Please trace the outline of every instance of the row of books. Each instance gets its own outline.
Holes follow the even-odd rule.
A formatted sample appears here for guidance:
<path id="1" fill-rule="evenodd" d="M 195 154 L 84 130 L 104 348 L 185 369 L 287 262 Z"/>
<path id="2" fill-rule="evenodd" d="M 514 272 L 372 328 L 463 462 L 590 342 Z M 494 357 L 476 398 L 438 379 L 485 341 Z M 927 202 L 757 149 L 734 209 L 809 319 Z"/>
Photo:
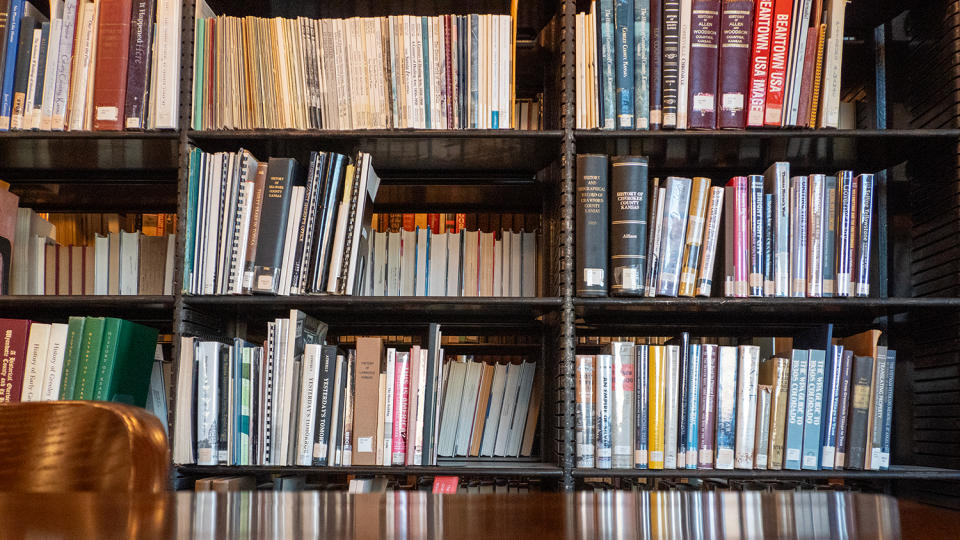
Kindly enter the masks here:
<path id="1" fill-rule="evenodd" d="M 98 234 L 102 236 L 122 231 L 139 231 L 146 236 L 163 236 L 177 233 L 177 217 L 175 213 L 87 213 L 56 212 L 38 214 L 52 224 L 56 231 L 56 239 L 58 243 L 65 245 L 90 245 Z"/>
<path id="2" fill-rule="evenodd" d="M 846 0 L 628 0 L 591 0 L 589 12 L 576 14 L 576 67 L 577 91 L 576 128 L 581 129 L 743 129 L 747 127 L 789 127 L 838 128 L 843 39 Z"/>
<path id="3" fill-rule="evenodd" d="M 0 351 L 0 403 L 54 400 L 92 400 L 121 402 L 146 407 L 157 348 L 157 330 L 122 319 L 97 317 L 70 317 L 68 324 L 54 323 L 50 324 L 18 319 L 0 319 L 0 335 L 4 335 L 4 344 Z"/>
<path id="4" fill-rule="evenodd" d="M 833 175 L 815 174 L 791 177 L 789 162 L 774 162 L 763 175 L 735 176 L 723 187 L 711 186 L 712 180 L 706 177 L 649 179 L 649 165 L 646 156 L 577 155 L 577 219 L 576 224 L 578 296 L 603 296 L 609 293 L 625 296 L 710 296 L 718 275 L 722 280 L 724 297 L 837 297 L 870 295 L 874 192 L 874 175 L 842 170 Z"/>
<path id="5" fill-rule="evenodd" d="M 502 231 L 498 233 L 466 230 L 434 234 L 429 226 L 411 231 L 373 233 L 368 259 L 370 263 L 364 294 L 377 296 L 537 296 L 537 232 Z"/>
<path id="6" fill-rule="evenodd" d="M 514 21 L 510 15 L 466 15 L 359 17 L 345 19 L 275 18 L 217 16 L 199 1 L 195 43 L 193 129 L 362 129 L 419 128 L 424 129 L 511 128 L 514 105 Z"/>
<path id="7" fill-rule="evenodd" d="M 304 170 L 296 159 L 273 157 L 261 163 L 248 151 L 209 153 L 193 148 L 190 157 L 184 272 L 184 292 L 192 294 L 358 294 L 364 291 L 373 204 L 379 185 L 379 179 L 373 169 L 371 155 L 361 152 L 354 158 L 331 152 L 311 152 L 308 170 Z"/>
<path id="8" fill-rule="evenodd" d="M 511 231 L 516 233 L 537 231 L 540 227 L 540 213 L 465 213 L 374 213 L 372 219 L 372 229 L 376 232 L 413 232 L 419 229 L 429 229 L 433 233 L 458 233 L 465 230 L 487 233 L 505 231 Z"/>
<path id="9" fill-rule="evenodd" d="M 577 466 L 589 468 L 830 470 L 835 469 L 884 470 L 889 467 L 896 352 L 878 344 L 881 331 L 873 330 L 841 339 L 832 339 L 832 324 L 803 333 L 792 340 L 766 338 L 754 341 L 761 344 L 719 345 L 705 338 L 696 344 L 685 331 L 679 338 L 642 345 L 627 341 L 610 343 L 601 354 L 576 356 L 576 418 Z"/>
<path id="10" fill-rule="evenodd" d="M 176 129 L 179 115 L 181 22 L 182 3 L 172 0 L 99 0 L 95 1 L 51 0 L 46 11 L 25 0 L 6 0 L 0 3 L 0 15 L 6 16 L 6 24 L 0 25 L 0 69 L 2 88 L 0 107 L 0 130 L 105 130 Z"/>

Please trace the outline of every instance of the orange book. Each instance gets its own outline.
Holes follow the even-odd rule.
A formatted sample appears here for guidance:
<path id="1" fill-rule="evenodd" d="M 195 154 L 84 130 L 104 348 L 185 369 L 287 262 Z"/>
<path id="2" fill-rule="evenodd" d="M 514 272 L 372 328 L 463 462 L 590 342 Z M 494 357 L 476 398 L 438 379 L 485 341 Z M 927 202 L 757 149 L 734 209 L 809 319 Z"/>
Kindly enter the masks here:
<path id="1" fill-rule="evenodd" d="M 377 418 L 380 388 L 380 368 L 383 355 L 383 344 L 381 338 L 371 337 L 359 337 L 356 343 L 357 356 L 355 376 L 352 465 L 376 465 L 376 452 L 381 446 L 377 437 L 378 425 Z"/>
<path id="2" fill-rule="evenodd" d="M 485 423 L 487 410 L 491 392 L 491 387 L 493 379 L 495 366 L 492 364 L 484 364 L 481 375 L 478 398 L 474 421 L 473 434 L 469 452 L 469 456 L 479 456 L 480 449 Z"/>

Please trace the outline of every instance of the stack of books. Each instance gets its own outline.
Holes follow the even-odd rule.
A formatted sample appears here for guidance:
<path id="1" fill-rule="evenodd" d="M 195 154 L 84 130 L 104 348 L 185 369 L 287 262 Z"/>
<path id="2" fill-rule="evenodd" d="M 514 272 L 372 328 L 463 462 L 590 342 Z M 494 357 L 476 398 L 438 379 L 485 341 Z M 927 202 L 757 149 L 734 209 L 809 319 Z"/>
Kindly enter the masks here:
<path id="1" fill-rule="evenodd" d="M 0 27 L 0 99 L 0 130 L 51 130 L 55 131 L 177 129 L 179 116 L 181 21 L 182 3 L 172 0 L 102 0 L 96 1 L 52 0 L 46 13 L 25 0 L 8 0 L 0 4 L 0 15 L 7 19 Z"/>
<path id="2" fill-rule="evenodd" d="M 0 373 L 0 403 L 54 400 L 92 400 L 121 402 L 146 407 L 157 346 L 157 330 L 122 319 L 97 317 L 70 317 L 68 324 L 55 323 L 51 324 L 15 319 L 0 319 L 0 335 L 4 335 L 4 345 L 0 350 L 0 364 L 5 367 Z"/>
<path id="3" fill-rule="evenodd" d="M 428 347 L 414 345 L 405 350 L 385 346 L 382 337 L 357 337 L 355 348 L 347 350 L 326 343 L 327 324 L 294 309 L 288 317 L 268 323 L 266 342 L 257 345 L 238 338 L 232 344 L 182 337 L 174 442 L 174 462 L 207 465 L 302 465 L 325 466 L 375 465 L 437 465 L 437 456 L 508 456 L 531 455 L 539 410 L 541 384 L 535 384 L 535 364 L 506 357 L 492 357 L 481 363 L 465 357 L 452 358 L 444 364 L 438 324 L 430 327 Z"/>
<path id="4" fill-rule="evenodd" d="M 249 151 L 207 153 L 195 148 L 191 154 L 187 213 L 184 292 L 192 294 L 305 294 L 310 293 L 359 294 L 363 291 L 373 207 L 380 181 L 373 169 L 371 155 L 361 152 L 352 159 L 333 152 L 312 152 L 306 172 L 294 158 L 273 158 L 261 163 Z"/>
<path id="5" fill-rule="evenodd" d="M 819 470 L 824 469 L 882 470 L 889 468 L 896 352 L 878 344 L 881 331 L 873 330 L 841 339 L 833 339 L 832 324 L 811 330 L 794 338 L 756 338 L 738 346 L 735 340 L 702 339 L 696 342 L 685 332 L 675 339 L 657 338 L 610 342 L 601 354 L 576 356 L 576 422 L 577 466 L 586 468 Z"/>
<path id="6" fill-rule="evenodd" d="M 624 296 L 711 296 L 719 270 L 725 297 L 865 297 L 870 295 L 872 238 L 874 223 L 874 175 L 842 170 L 833 175 L 815 174 L 791 177 L 789 163 L 777 161 L 762 174 L 732 177 L 725 187 L 712 186 L 710 177 L 649 179 L 648 160 L 642 156 L 618 156 L 608 160 L 607 155 L 585 154 L 577 156 L 577 267 L 579 296 L 604 296 L 609 293 Z"/>
<path id="7" fill-rule="evenodd" d="M 402 128 L 439 129 L 500 129 L 514 127 L 514 21 L 510 15 L 467 15 L 356 17 L 346 19 L 274 18 L 217 16 L 201 1 L 197 3 L 197 22 L 195 43 L 193 129 L 379 129 Z"/>
<path id="8" fill-rule="evenodd" d="M 820 0 L 803 2 L 795 0 L 591 0 L 589 12 L 576 14 L 576 129 L 743 129 L 747 127 L 785 127 L 838 128 L 840 124 L 840 89 L 846 0 Z"/>

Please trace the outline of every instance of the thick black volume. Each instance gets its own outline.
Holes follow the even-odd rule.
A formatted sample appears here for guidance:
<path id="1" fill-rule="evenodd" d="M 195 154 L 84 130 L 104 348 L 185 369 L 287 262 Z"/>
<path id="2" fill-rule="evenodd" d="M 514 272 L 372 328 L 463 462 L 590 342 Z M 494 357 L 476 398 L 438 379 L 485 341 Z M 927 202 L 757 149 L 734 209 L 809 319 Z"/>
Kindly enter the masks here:
<path id="1" fill-rule="evenodd" d="M 861 470 L 865 469 L 865 452 L 869 406 L 870 392 L 873 376 L 873 371 L 875 359 L 868 356 L 855 356 L 852 371 L 846 447 L 846 468 L 850 469 Z"/>
<path id="2" fill-rule="evenodd" d="M 608 184 L 608 159 L 606 155 L 592 154 L 577 155 L 576 245 L 577 296 L 607 296 L 608 220 L 609 205 Z"/>
<path id="3" fill-rule="evenodd" d="M 252 293 L 278 294 L 279 288 L 279 278 L 283 255 L 292 188 L 296 185 L 303 185 L 303 174 L 300 166 L 294 158 L 269 158 L 262 205 L 261 220 L 256 253 Z"/>
<path id="4" fill-rule="evenodd" d="M 644 275 L 646 260 L 647 213 L 648 205 L 648 161 L 646 157 L 638 156 L 618 156 L 611 159 L 610 232 L 610 270 L 612 278 L 611 294 L 623 296 L 639 296 L 643 294 Z"/>

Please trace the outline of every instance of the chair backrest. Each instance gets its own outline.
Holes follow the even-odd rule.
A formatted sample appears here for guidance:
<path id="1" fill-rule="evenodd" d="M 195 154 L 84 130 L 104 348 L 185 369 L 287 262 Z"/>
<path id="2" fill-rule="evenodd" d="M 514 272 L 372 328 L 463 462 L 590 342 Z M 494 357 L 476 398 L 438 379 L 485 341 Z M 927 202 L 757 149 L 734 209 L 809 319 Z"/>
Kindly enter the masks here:
<path id="1" fill-rule="evenodd" d="M 144 409 L 116 403 L 85 401 L 59 401 L 6 404 L 0 404 L 0 491 L 17 492 L 53 492 L 72 491 L 159 492 L 167 488 L 169 481 L 169 450 L 166 436 L 160 421 Z"/>

